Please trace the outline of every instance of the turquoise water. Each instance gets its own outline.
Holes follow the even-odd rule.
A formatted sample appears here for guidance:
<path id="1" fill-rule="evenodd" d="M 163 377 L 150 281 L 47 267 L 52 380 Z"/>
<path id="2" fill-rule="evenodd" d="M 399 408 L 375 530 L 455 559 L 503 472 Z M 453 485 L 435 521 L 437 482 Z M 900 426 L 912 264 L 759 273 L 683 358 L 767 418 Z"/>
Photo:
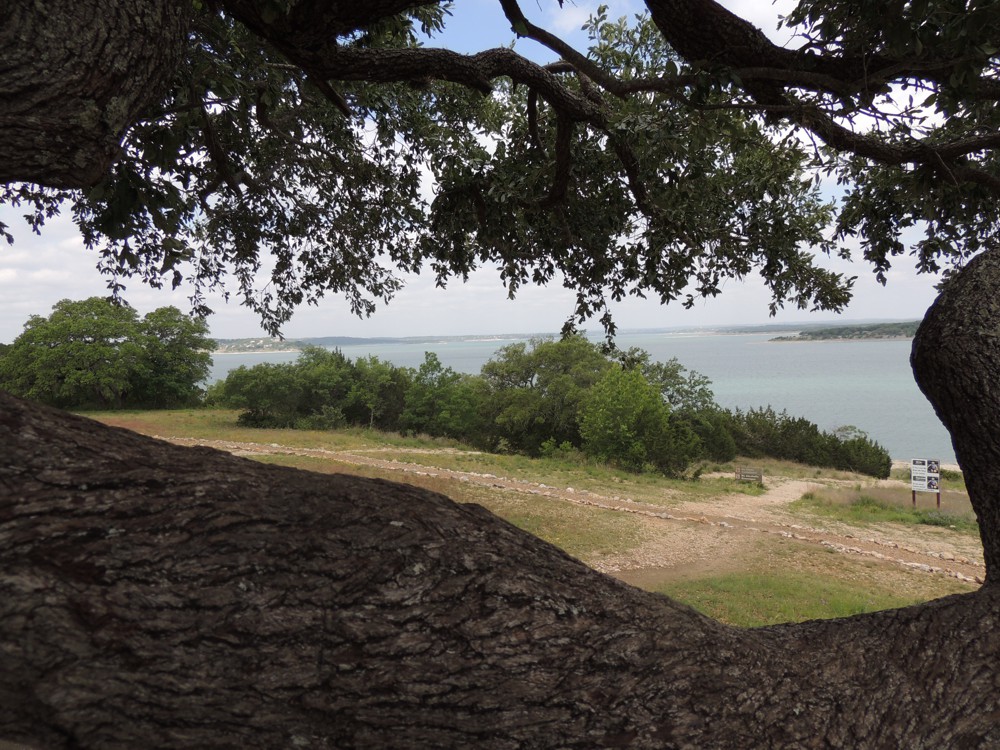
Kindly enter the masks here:
<path id="1" fill-rule="evenodd" d="M 845 425 L 855 425 L 884 446 L 897 459 L 925 457 L 955 462 L 950 438 L 914 382 L 908 361 L 910 341 L 807 342 L 781 343 L 768 341 L 776 334 L 620 333 L 616 340 L 622 349 L 635 346 L 649 351 L 655 361 L 677 357 L 684 366 L 710 378 L 717 401 L 723 406 L 744 409 L 768 405 L 808 419 L 828 430 Z M 372 355 L 400 366 L 416 367 L 423 361 L 424 351 L 434 351 L 445 365 L 462 372 L 476 373 L 498 348 L 517 339 L 488 340 L 427 343 L 402 343 L 339 347 L 351 359 Z M 263 354 L 216 354 L 211 379 L 220 379 L 232 368 L 264 362 L 291 362 L 298 356 L 294 353 L 267 353 Z"/>

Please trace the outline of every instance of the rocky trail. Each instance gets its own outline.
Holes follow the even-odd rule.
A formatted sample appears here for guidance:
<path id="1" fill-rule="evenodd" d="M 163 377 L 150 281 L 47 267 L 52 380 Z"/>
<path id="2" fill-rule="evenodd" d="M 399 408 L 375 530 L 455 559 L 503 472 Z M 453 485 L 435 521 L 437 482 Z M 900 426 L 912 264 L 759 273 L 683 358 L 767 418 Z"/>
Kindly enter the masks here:
<path id="1" fill-rule="evenodd" d="M 294 447 L 273 444 L 171 437 L 161 438 L 178 444 L 208 446 L 242 456 L 295 455 L 319 458 L 350 466 L 365 466 L 399 474 L 481 485 L 516 493 L 524 493 L 641 517 L 646 527 L 646 541 L 636 550 L 586 561 L 596 569 L 631 580 L 627 572 L 648 569 L 691 568 L 730 553 L 733 543 L 750 542 L 760 535 L 820 546 L 834 553 L 860 557 L 930 574 L 947 576 L 968 583 L 982 583 L 985 573 L 980 539 L 932 527 L 908 527 L 896 524 L 859 528 L 832 520 L 810 517 L 807 525 L 788 506 L 807 492 L 835 482 L 768 477 L 765 492 L 759 496 L 737 493 L 701 500 L 680 501 L 668 507 L 640 502 L 624 497 L 603 495 L 569 487 L 558 487 L 490 474 L 454 470 L 383 458 L 384 453 L 399 451 L 395 448 L 332 450 Z M 446 449 L 405 450 L 409 454 L 469 453 Z"/>

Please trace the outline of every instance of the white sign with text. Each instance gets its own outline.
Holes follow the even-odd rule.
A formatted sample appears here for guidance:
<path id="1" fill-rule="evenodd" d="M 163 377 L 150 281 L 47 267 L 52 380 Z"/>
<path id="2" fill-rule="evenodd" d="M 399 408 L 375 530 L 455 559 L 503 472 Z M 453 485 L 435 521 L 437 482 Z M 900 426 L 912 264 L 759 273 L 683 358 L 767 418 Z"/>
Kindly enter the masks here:
<path id="1" fill-rule="evenodd" d="M 940 461 L 936 459 L 911 459 L 911 489 L 915 492 L 940 492 Z"/>

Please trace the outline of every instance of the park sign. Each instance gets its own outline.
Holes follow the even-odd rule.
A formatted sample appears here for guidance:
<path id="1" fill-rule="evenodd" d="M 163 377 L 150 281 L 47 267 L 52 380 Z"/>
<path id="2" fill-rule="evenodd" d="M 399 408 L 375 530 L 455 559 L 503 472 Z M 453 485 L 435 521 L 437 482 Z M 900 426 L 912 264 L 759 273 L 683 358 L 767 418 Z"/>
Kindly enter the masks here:
<path id="1" fill-rule="evenodd" d="M 940 461 L 936 459 L 911 459 L 911 490 L 915 492 L 940 492 Z"/>
<path id="2" fill-rule="evenodd" d="M 911 459 L 911 492 L 912 504 L 915 509 L 917 492 L 931 492 L 936 493 L 937 509 L 941 508 L 941 490 L 940 461 L 936 459 Z"/>

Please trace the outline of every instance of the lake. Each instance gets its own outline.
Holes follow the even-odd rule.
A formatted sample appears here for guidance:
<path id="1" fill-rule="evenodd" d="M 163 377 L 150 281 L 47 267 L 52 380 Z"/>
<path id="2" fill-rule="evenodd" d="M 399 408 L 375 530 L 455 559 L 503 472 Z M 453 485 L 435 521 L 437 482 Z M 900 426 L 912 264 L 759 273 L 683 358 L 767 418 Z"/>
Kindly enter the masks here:
<path id="1" fill-rule="evenodd" d="M 910 340 L 773 342 L 774 333 L 730 334 L 699 332 L 668 333 L 622 332 L 616 338 L 622 350 L 634 346 L 648 351 L 656 361 L 677 357 L 684 366 L 708 377 L 719 405 L 744 409 L 768 405 L 811 420 L 825 430 L 853 424 L 883 445 L 895 459 L 935 458 L 951 464 L 955 459 L 950 437 L 915 384 L 909 364 Z M 485 338 L 481 339 L 340 346 L 341 351 L 351 359 L 372 355 L 399 366 L 418 367 L 427 351 L 434 351 L 445 366 L 475 375 L 498 348 L 523 338 Z M 215 355 L 210 380 L 222 379 L 231 368 L 265 362 L 294 362 L 297 352 L 266 353 Z"/>

